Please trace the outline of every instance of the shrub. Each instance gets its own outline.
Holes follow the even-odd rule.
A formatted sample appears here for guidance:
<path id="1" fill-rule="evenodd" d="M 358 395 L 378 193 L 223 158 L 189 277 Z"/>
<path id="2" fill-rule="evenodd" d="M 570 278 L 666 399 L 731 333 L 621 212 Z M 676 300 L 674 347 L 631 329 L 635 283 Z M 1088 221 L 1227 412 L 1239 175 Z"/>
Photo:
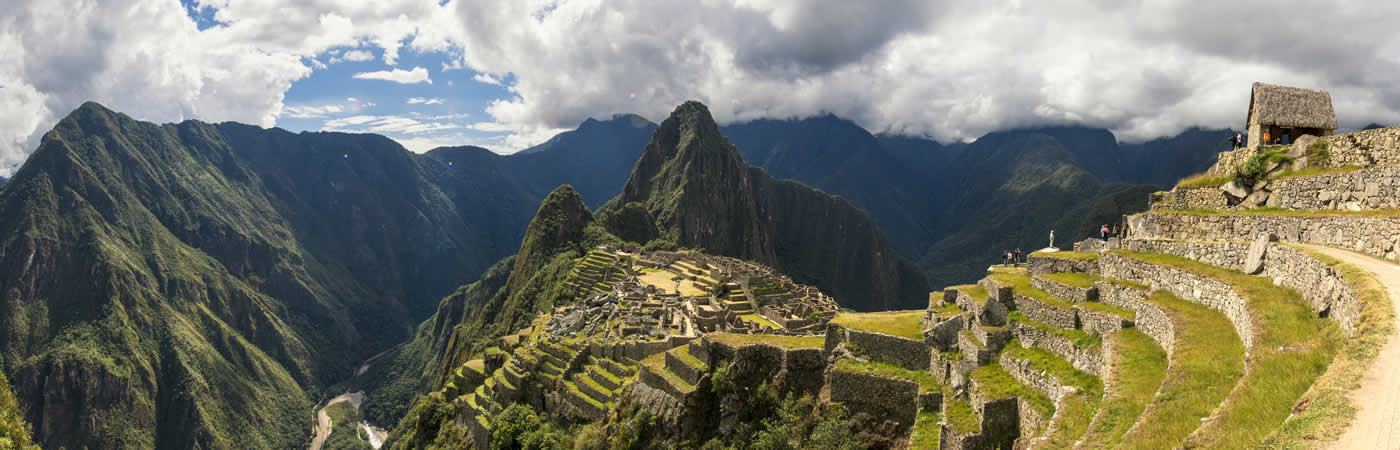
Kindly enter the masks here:
<path id="1" fill-rule="evenodd" d="M 491 423 L 491 434 L 490 445 L 493 450 L 512 450 L 526 448 L 522 441 L 526 436 L 539 430 L 541 426 L 541 419 L 533 409 L 527 406 L 518 403 L 512 405 L 501 412 Z"/>

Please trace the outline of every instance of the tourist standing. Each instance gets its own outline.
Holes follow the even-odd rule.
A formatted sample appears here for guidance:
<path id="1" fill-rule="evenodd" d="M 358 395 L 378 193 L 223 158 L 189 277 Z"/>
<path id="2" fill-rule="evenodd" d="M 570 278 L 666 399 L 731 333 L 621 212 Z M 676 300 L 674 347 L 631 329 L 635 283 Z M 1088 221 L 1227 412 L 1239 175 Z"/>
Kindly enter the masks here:
<path id="1" fill-rule="evenodd" d="M 1101 235 L 1101 240 L 1105 242 L 1107 241 L 1108 237 L 1109 229 L 1107 224 L 1102 224 L 1101 227 L 1100 231 Z"/>
<path id="2" fill-rule="evenodd" d="M 1232 139 L 1232 146 L 1233 146 L 1232 150 L 1239 150 L 1242 146 L 1243 140 L 1241 132 L 1236 132 Z"/>
<path id="3" fill-rule="evenodd" d="M 1015 260 L 1017 264 L 1023 262 L 1022 257 L 1022 252 L 1020 248 L 1019 247 L 1015 249 Z"/>

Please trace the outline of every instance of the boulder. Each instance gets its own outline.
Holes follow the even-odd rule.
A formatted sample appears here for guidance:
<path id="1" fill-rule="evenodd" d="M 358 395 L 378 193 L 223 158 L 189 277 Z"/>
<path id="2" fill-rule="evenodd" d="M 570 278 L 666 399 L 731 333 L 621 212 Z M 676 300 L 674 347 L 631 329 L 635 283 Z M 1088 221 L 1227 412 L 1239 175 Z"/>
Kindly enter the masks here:
<path id="1" fill-rule="evenodd" d="M 1221 186 L 1221 190 L 1227 195 L 1236 200 L 1243 199 L 1249 195 L 1249 191 L 1235 183 L 1234 181 L 1231 181 Z"/>
<path id="2" fill-rule="evenodd" d="M 1306 155 L 1308 146 L 1309 146 L 1319 138 L 1312 135 L 1305 135 L 1295 140 L 1291 145 L 1287 153 L 1288 157 L 1295 159 L 1302 157 Z"/>
<path id="3" fill-rule="evenodd" d="M 1263 233 L 1251 243 L 1247 250 L 1245 264 L 1243 271 L 1248 274 L 1256 274 L 1262 270 L 1263 260 L 1264 255 L 1273 237 L 1268 233 Z"/>
<path id="4" fill-rule="evenodd" d="M 1307 167 L 1308 163 L 1308 156 L 1302 156 L 1295 159 L 1294 160 L 1291 166 L 1292 170 L 1297 171 L 1301 170 Z"/>
<path id="5" fill-rule="evenodd" d="M 1264 205 L 1270 196 L 1270 192 L 1261 190 L 1262 191 L 1257 191 L 1250 194 L 1239 204 L 1246 208 L 1255 208 Z"/>

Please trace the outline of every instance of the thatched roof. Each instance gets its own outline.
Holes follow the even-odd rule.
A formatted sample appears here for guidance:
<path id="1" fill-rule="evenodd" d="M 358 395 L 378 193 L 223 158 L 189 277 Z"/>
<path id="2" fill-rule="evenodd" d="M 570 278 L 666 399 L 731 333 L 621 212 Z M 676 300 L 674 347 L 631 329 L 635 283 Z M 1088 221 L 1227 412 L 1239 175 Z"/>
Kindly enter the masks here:
<path id="1" fill-rule="evenodd" d="M 1264 125 L 1300 128 L 1316 128 L 1334 130 L 1338 127 L 1329 93 L 1323 90 L 1307 89 L 1267 84 L 1257 82 L 1253 84 L 1248 121 L 1252 121 L 1257 114 L 1259 122 Z"/>

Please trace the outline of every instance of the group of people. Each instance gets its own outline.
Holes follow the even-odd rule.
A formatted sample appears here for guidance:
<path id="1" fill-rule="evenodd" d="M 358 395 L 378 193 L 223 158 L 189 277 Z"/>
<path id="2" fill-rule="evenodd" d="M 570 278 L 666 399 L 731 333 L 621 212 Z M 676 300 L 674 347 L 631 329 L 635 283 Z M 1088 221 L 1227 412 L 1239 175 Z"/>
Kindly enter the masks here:
<path id="1" fill-rule="evenodd" d="M 1003 256 L 1003 265 L 1012 266 L 1016 266 L 1025 261 L 1025 256 L 1020 248 L 1016 248 L 1015 250 L 1004 251 Z"/>
<path id="2" fill-rule="evenodd" d="M 1106 242 L 1111 237 L 1125 237 L 1128 231 L 1128 226 L 1125 222 L 1124 224 L 1103 224 L 1100 229 L 1101 239 Z"/>

